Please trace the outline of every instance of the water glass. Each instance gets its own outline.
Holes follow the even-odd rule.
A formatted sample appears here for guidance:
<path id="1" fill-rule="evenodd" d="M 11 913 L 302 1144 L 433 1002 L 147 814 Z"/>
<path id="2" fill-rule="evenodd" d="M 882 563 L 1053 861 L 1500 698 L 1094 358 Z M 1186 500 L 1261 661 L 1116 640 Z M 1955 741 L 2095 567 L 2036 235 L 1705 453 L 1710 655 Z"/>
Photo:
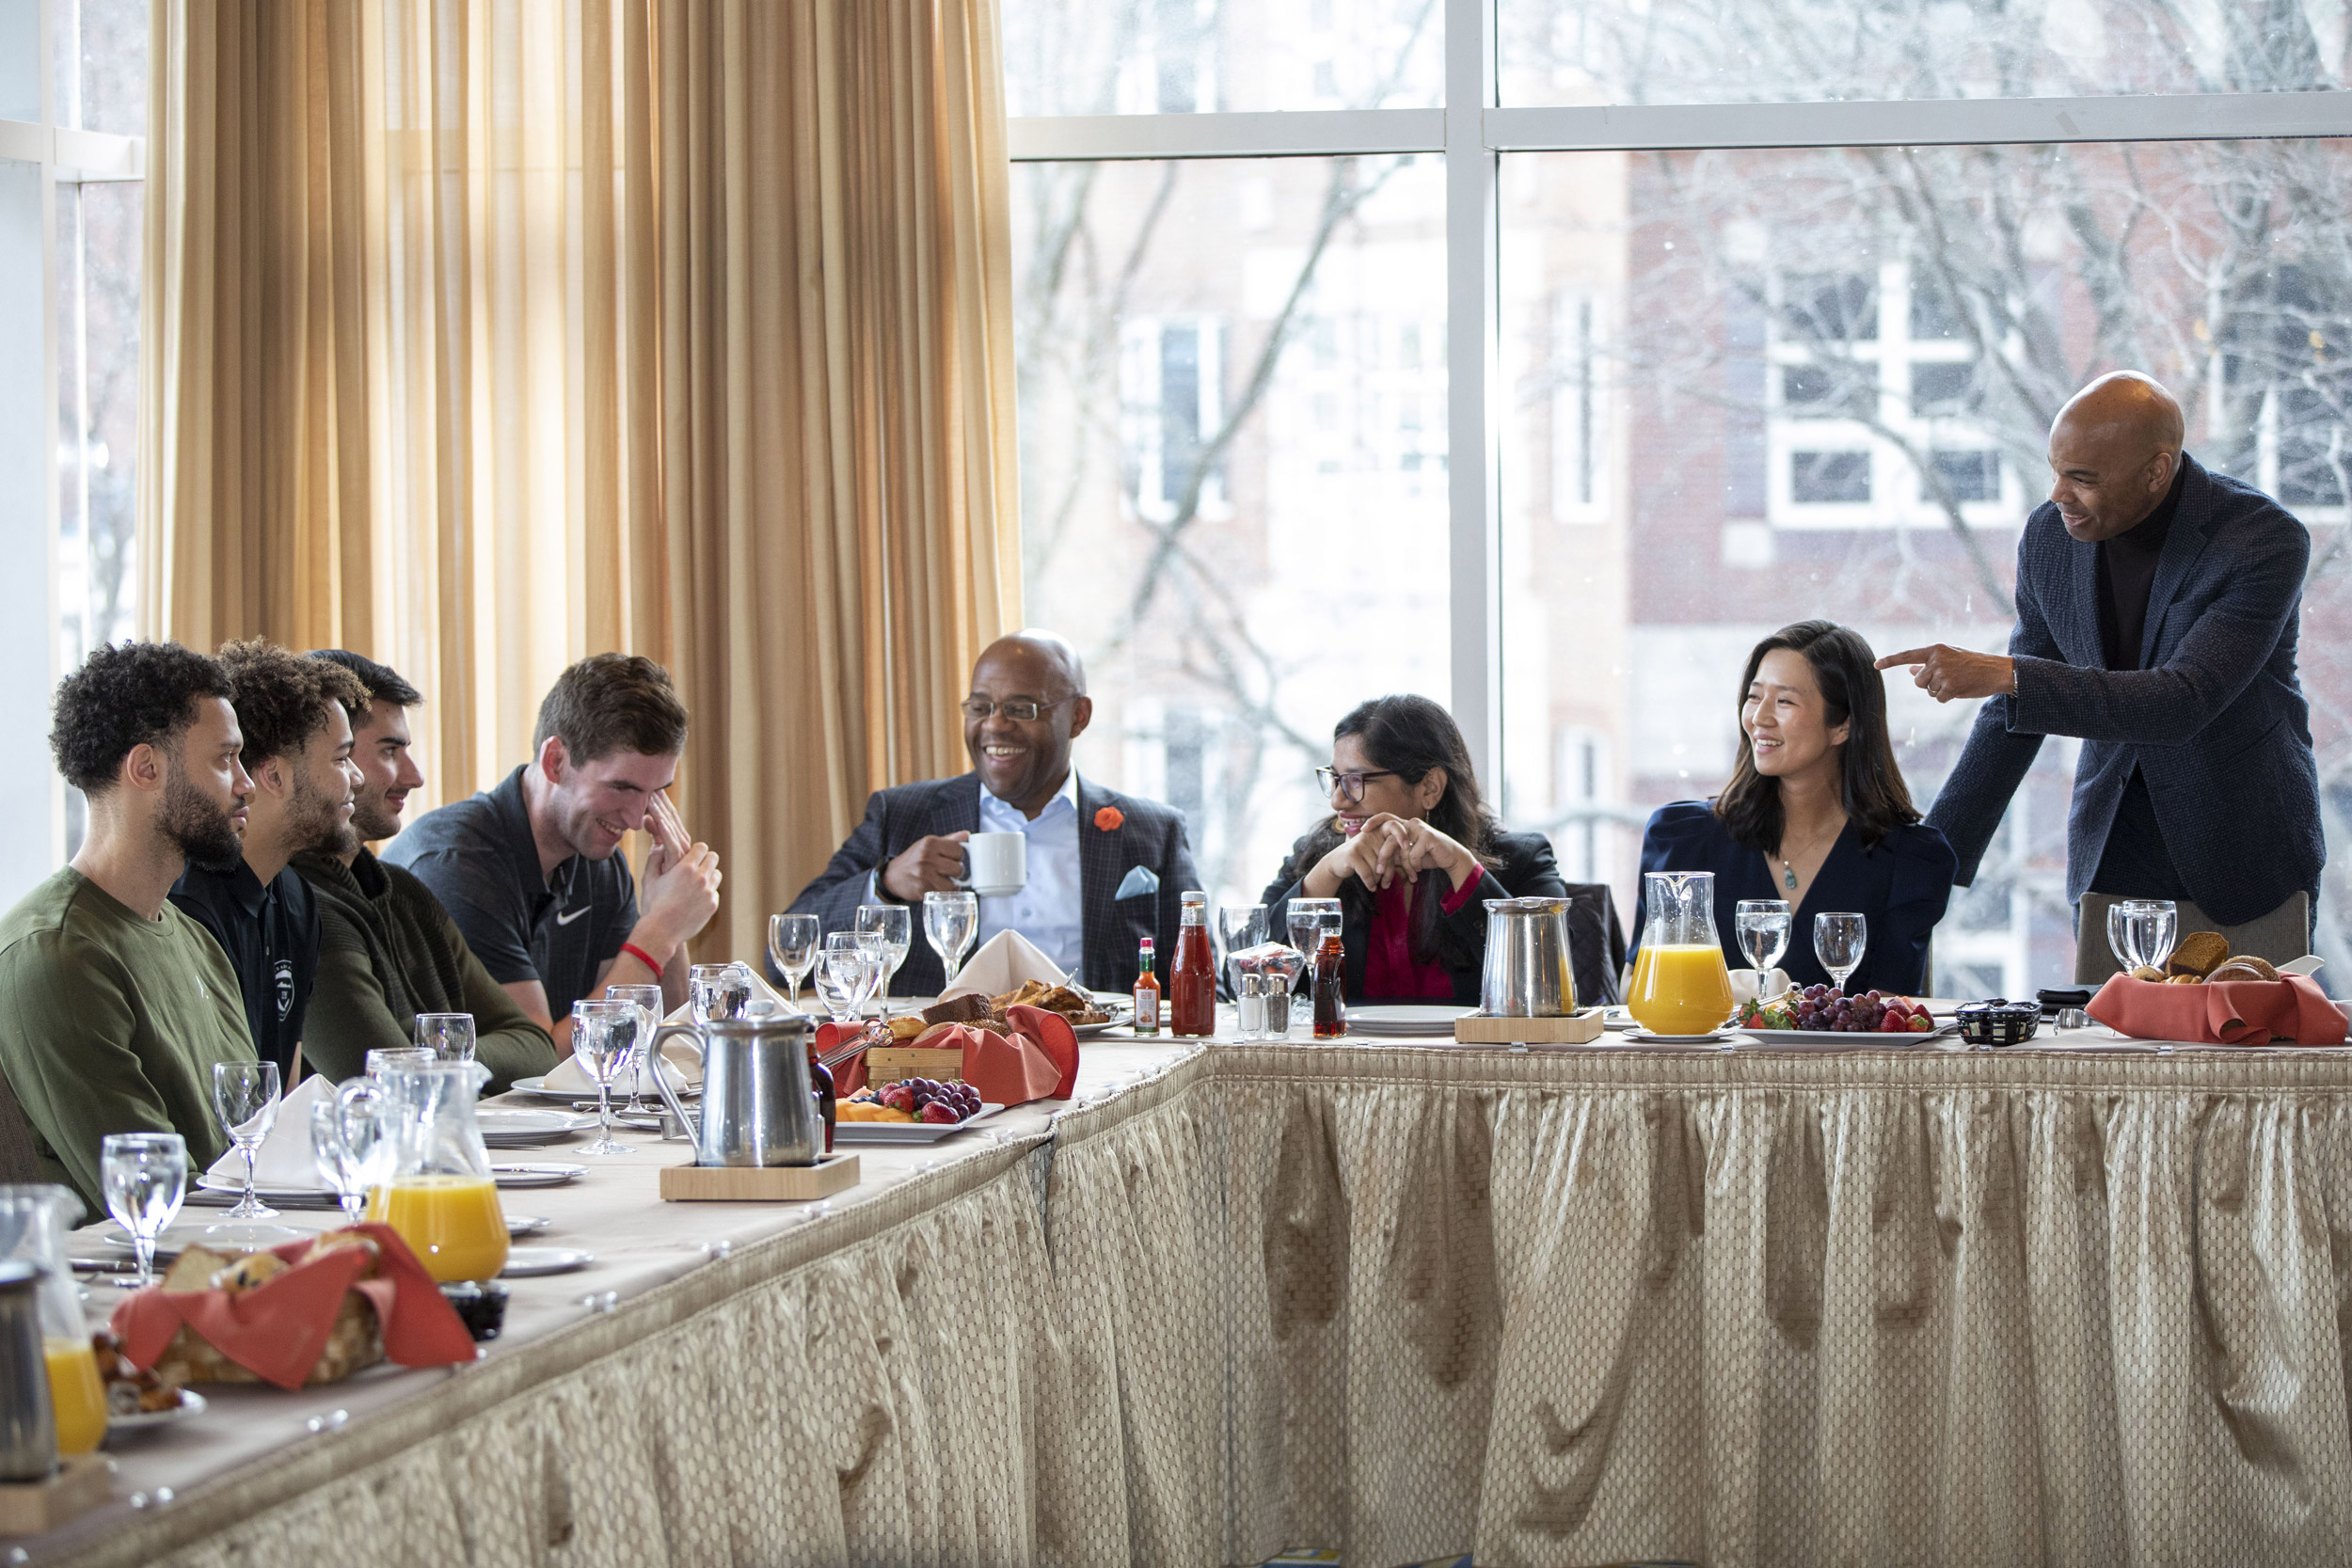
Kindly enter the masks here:
<path id="1" fill-rule="evenodd" d="M 1261 944 L 1265 941 L 1266 909 L 1262 905 L 1222 906 L 1219 911 L 1219 930 L 1226 960 L 1228 987 L 1238 1002 L 1241 991 L 1241 969 L 1232 961 L 1233 955 Z"/>
<path id="2" fill-rule="evenodd" d="M 882 959 L 875 944 L 851 932 L 836 932 L 828 937 L 815 977 L 816 993 L 834 1023 L 846 1029 L 855 1022 L 878 978 Z"/>
<path id="3" fill-rule="evenodd" d="M 607 986 L 606 1000 L 629 1003 L 637 1010 L 635 1040 L 641 1046 L 651 1041 L 665 1013 L 662 992 L 659 984 Z M 640 1063 L 641 1070 L 631 1072 L 629 1079 L 629 1099 L 622 1114 L 626 1116 L 646 1116 L 654 1113 L 642 1101 L 643 1085 L 659 1066 L 648 1056 Z"/>
<path id="4" fill-rule="evenodd" d="M 805 913 L 785 913 L 770 916 L 768 932 L 769 957 L 787 987 L 794 1010 L 800 1009 L 800 990 L 817 961 L 821 935 L 820 917 Z"/>
<path id="5" fill-rule="evenodd" d="M 184 1138 L 179 1133 L 135 1132 L 104 1135 L 101 1144 L 101 1181 L 108 1212 L 133 1239 L 136 1267 L 131 1275 L 106 1279 L 106 1283 L 128 1289 L 141 1289 L 157 1282 L 153 1265 L 156 1239 L 178 1214 L 184 1197 L 188 1169 Z"/>
<path id="6" fill-rule="evenodd" d="M 912 938 L 912 911 L 905 904 L 860 905 L 855 913 L 855 932 L 878 937 L 883 955 L 884 966 L 878 990 L 882 996 L 882 1015 L 886 1022 L 889 1016 L 887 995 L 888 987 L 910 949 Z"/>
<path id="7" fill-rule="evenodd" d="M 1757 973 L 1759 989 L 1763 984 L 1765 973 L 1775 967 L 1787 951 L 1793 917 L 1788 901 L 1776 899 L 1740 900 L 1735 912 L 1736 930 L 1740 948 Z"/>
<path id="8" fill-rule="evenodd" d="M 349 1223 L 357 1224 L 361 1217 L 367 1183 L 365 1166 L 373 1140 L 366 1147 L 355 1147 L 347 1135 L 343 1106 L 333 1095 L 314 1101 L 310 1107 L 310 1133 L 314 1162 L 329 1189 L 335 1192 Z"/>
<path id="9" fill-rule="evenodd" d="M 960 973 L 961 964 L 977 940 L 978 921 L 978 895 L 969 892 L 933 892 L 925 894 L 924 921 L 926 940 L 942 960 L 946 986 L 953 986 Z"/>
<path id="10" fill-rule="evenodd" d="M 747 1016 L 751 995 L 751 976 L 739 963 L 696 964 L 690 969 L 688 987 L 691 1018 L 698 1024 L 714 1021 L 739 1020 Z"/>
<path id="11" fill-rule="evenodd" d="M 416 1013 L 414 1020 L 414 1040 L 418 1048 L 431 1051 L 438 1060 L 469 1062 L 474 1059 L 476 1048 L 475 1020 L 470 1013 L 453 1012 Z"/>
<path id="12" fill-rule="evenodd" d="M 2107 936 L 2112 952 L 2125 972 L 2143 965 L 2162 970 L 2177 942 L 2178 916 L 2175 902 L 2163 899 L 2118 899 L 2107 910 Z"/>
<path id="13" fill-rule="evenodd" d="M 368 1051 L 364 1057 L 365 1072 L 368 1077 L 380 1079 L 389 1068 L 401 1064 L 416 1064 L 438 1060 L 437 1053 L 429 1048 L 407 1047 L 404 1048 L 378 1048 Z"/>
<path id="14" fill-rule="evenodd" d="M 1341 904 L 1337 898 L 1293 898 L 1288 907 L 1286 920 L 1290 942 L 1310 962 L 1321 946 L 1323 935 L 1342 930 L 1343 919 Z"/>
<path id="15" fill-rule="evenodd" d="M 239 1203 L 226 1212 L 226 1220 L 275 1219 L 279 1212 L 260 1202 L 254 1192 L 254 1162 L 259 1148 L 273 1129 L 281 1094 L 279 1069 L 275 1061 L 230 1061 L 213 1065 L 213 1101 L 215 1109 L 236 1149 L 243 1155 L 246 1169 L 244 1193 Z"/>
<path id="16" fill-rule="evenodd" d="M 1814 942 L 1817 958 L 1842 993 L 1847 979 L 1863 959 L 1867 943 L 1867 918 L 1860 912 L 1834 911 L 1816 914 Z"/>
<path id="17" fill-rule="evenodd" d="M 613 1138 L 610 1105 L 612 1083 L 617 1072 L 632 1064 L 637 1041 L 637 1010 L 635 1003 L 581 999 L 573 1004 L 572 1048 L 598 1085 L 599 1138 L 580 1152 L 590 1155 L 606 1156 L 627 1152 L 627 1147 Z"/>

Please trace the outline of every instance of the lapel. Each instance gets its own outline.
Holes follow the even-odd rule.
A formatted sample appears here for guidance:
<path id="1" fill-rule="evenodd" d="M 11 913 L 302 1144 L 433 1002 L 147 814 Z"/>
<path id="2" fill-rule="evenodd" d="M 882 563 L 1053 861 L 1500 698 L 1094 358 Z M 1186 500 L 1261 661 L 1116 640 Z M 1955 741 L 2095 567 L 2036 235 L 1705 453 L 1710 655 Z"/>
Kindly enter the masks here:
<path id="1" fill-rule="evenodd" d="M 979 829 L 979 799 L 981 787 L 977 770 L 945 782 L 932 799 L 930 823 L 915 837 L 928 834 L 944 835 L 957 832 L 977 832 Z"/>
<path id="2" fill-rule="evenodd" d="M 2065 600 L 2070 610 L 2066 652 L 2070 662 L 2077 667 L 2096 670 L 2105 668 L 2105 655 L 2100 626 L 2097 565 L 2100 546 L 2082 543 L 2064 532 L 2061 519 L 2058 540 L 2068 558 L 2073 589 Z"/>
<path id="3" fill-rule="evenodd" d="M 2153 668 L 2162 621 L 2190 570 L 2207 546 L 2212 485 L 2202 467 L 2184 453 L 2182 459 L 2185 471 L 2181 500 L 2161 552 L 2149 600 L 2138 665 L 2142 670 Z"/>
<path id="4" fill-rule="evenodd" d="M 1095 827 L 1094 813 L 1100 808 L 1096 790 L 1080 775 L 1074 779 L 1081 879 L 1081 917 L 1084 930 L 1089 934 L 1109 931 L 1108 916 L 1116 889 L 1118 852 L 1116 832 L 1106 832 Z M 1085 960 L 1093 960 L 1095 942 L 1089 939 L 1084 946 Z"/>

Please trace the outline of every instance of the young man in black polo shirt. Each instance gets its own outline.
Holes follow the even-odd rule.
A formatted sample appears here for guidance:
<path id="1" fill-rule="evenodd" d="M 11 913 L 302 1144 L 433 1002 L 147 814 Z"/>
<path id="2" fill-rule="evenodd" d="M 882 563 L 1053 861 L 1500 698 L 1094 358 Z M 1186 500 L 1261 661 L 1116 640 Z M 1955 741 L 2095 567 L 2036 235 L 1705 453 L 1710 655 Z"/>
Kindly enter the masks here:
<path id="1" fill-rule="evenodd" d="M 323 843 L 348 841 L 358 771 L 351 762 L 353 737 L 345 705 L 366 701 L 358 680 L 341 666 L 306 659 L 265 641 L 227 643 L 219 657 L 236 689 L 234 703 L 244 738 L 243 765 L 254 783 L 241 860 L 220 872 L 190 864 L 170 891 L 170 901 L 212 932 L 235 970 L 255 1050 L 262 1059 L 276 1061 L 291 1085 L 320 951 L 320 920 L 309 888 L 287 863 L 296 851 Z"/>
<path id="2" fill-rule="evenodd" d="M 601 997 L 606 985 L 659 983 L 673 1008 L 686 998 L 686 944 L 716 912 L 721 875 L 715 851 L 691 839 L 662 792 L 670 786 L 686 739 L 687 712 L 661 666 L 643 657 L 604 654 L 586 658 L 563 672 L 539 709 L 534 757 L 495 788 L 429 813 L 393 841 L 381 859 L 413 872 L 445 906 L 471 951 L 535 1022 L 549 1030 L 560 1052 L 568 1051 L 572 1001 Z M 614 852 L 631 829 L 652 835 L 642 905 L 628 863 Z"/>

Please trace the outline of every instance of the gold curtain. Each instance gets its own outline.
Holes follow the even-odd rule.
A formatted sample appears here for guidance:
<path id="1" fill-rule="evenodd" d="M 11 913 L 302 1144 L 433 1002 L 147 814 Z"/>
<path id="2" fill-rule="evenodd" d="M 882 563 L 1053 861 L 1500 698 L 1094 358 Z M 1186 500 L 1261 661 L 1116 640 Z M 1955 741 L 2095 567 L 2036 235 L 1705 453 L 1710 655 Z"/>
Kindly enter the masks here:
<path id="1" fill-rule="evenodd" d="M 703 950 L 756 953 L 762 915 L 786 902 L 853 823 L 870 788 L 964 768 L 954 706 L 978 647 L 1019 622 L 1008 195 L 996 17 L 992 0 L 159 0 L 155 9 L 141 552 L 146 631 L 209 647 L 232 635 L 354 647 L 394 665 L 427 693 L 420 746 L 435 800 L 483 787 L 526 755 L 538 698 L 562 665 L 593 650 L 644 652 L 669 666 L 695 717 L 680 787 L 688 823 L 723 852 L 728 906 Z"/>

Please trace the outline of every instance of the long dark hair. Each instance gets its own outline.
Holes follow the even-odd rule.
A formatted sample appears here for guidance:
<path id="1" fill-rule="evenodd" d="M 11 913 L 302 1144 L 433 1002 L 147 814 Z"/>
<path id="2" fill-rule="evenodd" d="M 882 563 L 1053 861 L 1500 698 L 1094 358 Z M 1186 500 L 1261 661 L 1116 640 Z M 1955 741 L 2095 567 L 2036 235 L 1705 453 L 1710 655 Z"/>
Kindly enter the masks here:
<path id="1" fill-rule="evenodd" d="M 1920 821 L 1893 752 L 1887 720 L 1884 684 L 1869 644 L 1858 632 L 1828 621 L 1811 620 L 1786 626 L 1755 645 L 1740 679 L 1737 702 L 1742 709 L 1765 655 L 1776 650 L 1793 651 L 1804 657 L 1821 692 L 1825 728 L 1850 725 L 1841 758 L 1841 803 L 1867 847 L 1874 847 L 1893 829 Z M 1715 811 L 1738 845 L 1768 854 L 1780 844 L 1784 824 L 1779 781 L 1756 771 L 1752 747 L 1743 739 L 1731 779 L 1715 802 Z"/>
<path id="2" fill-rule="evenodd" d="M 1395 773 L 1408 789 L 1421 784 L 1434 768 L 1445 770 L 1446 789 L 1424 816 L 1429 825 L 1465 846 L 1485 863 L 1492 865 L 1491 846 L 1500 825 L 1486 808 L 1465 738 L 1449 712 L 1436 702 L 1419 695 L 1404 694 L 1375 698 L 1355 707 L 1334 726 L 1333 739 L 1355 736 L 1374 768 Z M 1408 936 L 1409 952 L 1417 964 L 1435 961 L 1440 904 L 1451 885 L 1444 872 L 1424 871 L 1416 886 Z M 1285 884 L 1295 882 L 1345 837 L 1333 816 L 1321 822 L 1300 842 L 1280 876 Z M 1347 918 L 1369 920 L 1375 895 L 1353 876 L 1343 882 L 1340 895 Z"/>

